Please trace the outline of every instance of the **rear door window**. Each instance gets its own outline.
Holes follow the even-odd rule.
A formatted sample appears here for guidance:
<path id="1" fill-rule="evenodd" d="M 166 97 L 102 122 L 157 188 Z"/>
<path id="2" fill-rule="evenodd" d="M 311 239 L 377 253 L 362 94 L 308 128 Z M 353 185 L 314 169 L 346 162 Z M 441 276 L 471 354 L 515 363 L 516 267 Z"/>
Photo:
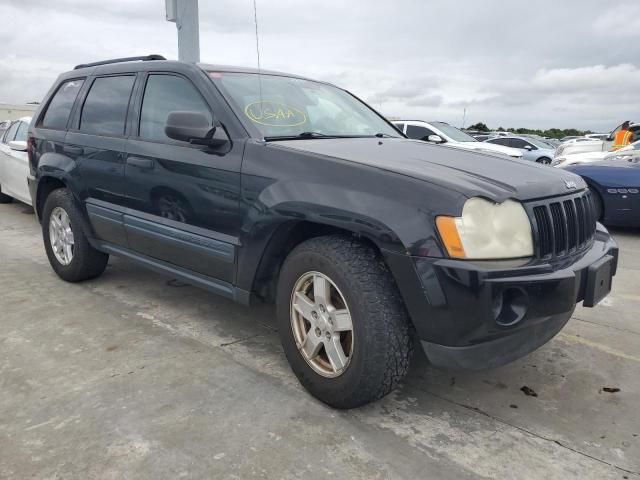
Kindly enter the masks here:
<path id="1" fill-rule="evenodd" d="M 100 77 L 95 79 L 90 89 L 83 106 L 80 119 L 80 131 L 85 133 L 114 136 L 120 136 L 124 135 L 127 112 L 132 89 L 135 79 L 133 75 L 122 76 Z"/>
<path id="2" fill-rule="evenodd" d="M 78 80 L 71 80 L 63 83 L 56 92 L 50 102 L 40 125 L 44 128 L 59 129 L 65 129 L 69 118 L 70 113 L 78 93 L 85 80 L 80 79 Z"/>

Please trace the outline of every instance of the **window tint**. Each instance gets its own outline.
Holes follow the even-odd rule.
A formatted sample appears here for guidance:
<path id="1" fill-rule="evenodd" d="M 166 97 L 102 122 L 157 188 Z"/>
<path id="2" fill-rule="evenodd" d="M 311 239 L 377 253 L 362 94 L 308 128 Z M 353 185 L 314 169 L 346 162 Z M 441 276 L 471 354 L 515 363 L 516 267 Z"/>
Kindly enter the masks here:
<path id="1" fill-rule="evenodd" d="M 509 139 L 507 138 L 496 138 L 488 140 L 488 143 L 492 143 L 501 145 L 505 146 L 509 146 Z"/>
<path id="2" fill-rule="evenodd" d="M 135 80 L 133 75 L 120 76 L 97 78 L 92 85 L 83 106 L 80 122 L 80 128 L 81 132 L 105 135 L 123 135 L 124 131 L 127 111 L 132 88 Z"/>
<path id="3" fill-rule="evenodd" d="M 72 107 L 84 80 L 71 80 L 63 83 L 57 91 L 50 102 L 41 124 L 43 128 L 65 129 Z"/>
<path id="4" fill-rule="evenodd" d="M 25 141 L 27 140 L 27 136 L 29 125 L 28 123 L 24 122 L 19 122 L 19 125 L 15 138 L 16 141 Z"/>
<path id="5" fill-rule="evenodd" d="M 404 131 L 404 123 L 395 123 L 395 122 L 393 123 L 396 128 L 402 132 Z"/>
<path id="6" fill-rule="evenodd" d="M 205 114 L 212 124 L 212 115 L 202 97 L 189 81 L 181 77 L 166 75 L 149 75 L 147 82 L 142 105 L 139 136 L 143 138 L 154 140 L 170 140 L 165 134 L 164 130 L 167 117 L 170 112 L 179 111 L 199 112 Z"/>
<path id="7" fill-rule="evenodd" d="M 521 139 L 516 138 L 512 138 L 511 140 L 510 138 L 510 145 L 508 145 L 514 148 L 523 149 L 524 149 L 526 145 L 529 145 L 529 143 Z"/>
<path id="8" fill-rule="evenodd" d="M 14 140 L 16 132 L 19 126 L 19 122 L 13 122 L 7 131 L 4 137 L 3 143 L 9 143 L 9 142 Z"/>
<path id="9" fill-rule="evenodd" d="M 425 127 L 412 125 L 408 125 L 406 134 L 409 138 L 413 139 L 426 140 L 429 135 L 436 135 L 433 131 Z"/>

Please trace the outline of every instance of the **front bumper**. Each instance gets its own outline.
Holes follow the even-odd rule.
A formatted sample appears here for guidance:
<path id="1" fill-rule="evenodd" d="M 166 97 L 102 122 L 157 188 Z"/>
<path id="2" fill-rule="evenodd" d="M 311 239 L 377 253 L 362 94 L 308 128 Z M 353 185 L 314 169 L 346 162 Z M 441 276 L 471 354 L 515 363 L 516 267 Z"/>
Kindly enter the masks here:
<path id="1" fill-rule="evenodd" d="M 576 303 L 583 301 L 586 307 L 607 293 L 617 266 L 618 247 L 603 226 L 599 225 L 593 243 L 587 250 L 563 259 L 555 264 L 543 263 L 514 266 L 505 261 L 492 263 L 417 257 L 411 259 L 413 272 L 418 281 L 410 282 L 411 272 L 401 261 L 390 259 L 391 266 L 424 349 L 431 363 L 439 367 L 475 370 L 500 366 L 526 355 L 547 342 L 561 330 L 573 313 Z"/>

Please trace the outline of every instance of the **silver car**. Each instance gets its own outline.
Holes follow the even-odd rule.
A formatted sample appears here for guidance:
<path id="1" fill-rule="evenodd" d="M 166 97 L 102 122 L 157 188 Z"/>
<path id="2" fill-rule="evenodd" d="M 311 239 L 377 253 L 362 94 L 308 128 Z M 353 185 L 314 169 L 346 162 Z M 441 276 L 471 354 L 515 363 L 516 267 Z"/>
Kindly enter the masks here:
<path id="1" fill-rule="evenodd" d="M 533 161 L 544 164 L 550 164 L 554 156 L 555 151 L 550 145 L 536 139 L 517 136 L 505 136 L 501 137 L 496 137 L 486 140 L 486 143 L 491 143 L 505 146 L 517 149 L 521 151 L 523 155 L 523 159 Z"/>

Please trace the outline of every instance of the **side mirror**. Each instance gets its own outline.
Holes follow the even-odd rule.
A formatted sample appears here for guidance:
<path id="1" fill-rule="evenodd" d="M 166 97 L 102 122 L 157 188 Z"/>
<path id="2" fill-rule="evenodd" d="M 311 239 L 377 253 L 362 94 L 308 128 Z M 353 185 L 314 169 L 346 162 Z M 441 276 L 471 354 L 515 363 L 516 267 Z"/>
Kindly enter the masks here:
<path id="1" fill-rule="evenodd" d="M 14 140 L 15 141 L 10 141 L 8 145 L 12 150 L 19 151 L 27 151 L 27 143 L 26 141 L 22 141 Z"/>
<path id="2" fill-rule="evenodd" d="M 534 148 L 530 145 L 526 145 L 523 147 L 525 150 L 532 151 L 533 149 Z"/>
<path id="3" fill-rule="evenodd" d="M 204 114 L 199 112 L 179 111 L 169 112 L 165 125 L 165 134 L 170 138 L 195 144 L 211 146 L 219 146 L 225 144 L 228 140 L 225 138 L 213 138 L 216 131 L 216 127 L 211 125 L 208 117 Z"/>
<path id="4" fill-rule="evenodd" d="M 445 141 L 439 135 L 433 134 L 427 136 L 427 141 L 435 143 L 445 143 Z"/>

